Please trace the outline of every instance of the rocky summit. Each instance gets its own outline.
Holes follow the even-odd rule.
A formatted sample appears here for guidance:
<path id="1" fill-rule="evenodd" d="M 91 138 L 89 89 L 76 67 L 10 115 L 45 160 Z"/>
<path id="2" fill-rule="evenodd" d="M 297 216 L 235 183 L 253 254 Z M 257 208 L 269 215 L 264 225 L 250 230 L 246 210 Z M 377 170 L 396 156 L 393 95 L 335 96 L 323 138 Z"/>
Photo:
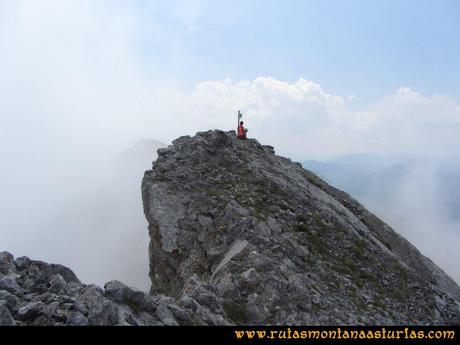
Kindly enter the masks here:
<path id="1" fill-rule="evenodd" d="M 261 145 L 256 139 L 238 140 L 234 133 L 216 130 L 178 138 L 167 149 L 160 149 L 152 170 L 145 173 L 142 185 L 144 211 L 149 224 L 151 294 L 169 294 L 206 324 L 277 324 L 314 325 L 347 324 L 351 325 L 446 324 L 460 324 L 460 288 L 454 281 L 406 240 L 345 193 L 332 187 L 297 163 L 275 154 L 273 147 Z"/>
<path id="2" fill-rule="evenodd" d="M 345 193 L 332 187 L 297 163 L 275 154 L 273 147 L 264 145 L 253 139 L 237 140 L 234 132 L 214 130 L 176 139 L 170 146 L 158 150 L 158 156 L 151 170 L 146 171 L 142 183 L 142 195 L 145 215 L 149 224 L 150 244 L 149 248 L 151 288 L 150 295 L 115 280 L 106 283 L 103 288 L 82 283 L 69 268 L 21 257 L 16 259 L 8 252 L 0 252 L 0 325 L 230 325 L 234 324 L 345 325 L 460 325 L 460 288 L 454 281 L 406 240 Z"/>

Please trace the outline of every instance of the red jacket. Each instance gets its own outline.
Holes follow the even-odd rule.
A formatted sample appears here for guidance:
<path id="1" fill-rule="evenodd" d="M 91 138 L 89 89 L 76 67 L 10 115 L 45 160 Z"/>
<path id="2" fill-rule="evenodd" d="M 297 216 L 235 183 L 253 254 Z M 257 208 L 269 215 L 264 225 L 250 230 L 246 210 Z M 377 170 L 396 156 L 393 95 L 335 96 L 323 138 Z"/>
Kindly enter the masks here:
<path id="1" fill-rule="evenodd" d="M 245 132 L 244 126 L 240 125 L 238 127 L 238 136 L 245 136 L 246 133 Z"/>

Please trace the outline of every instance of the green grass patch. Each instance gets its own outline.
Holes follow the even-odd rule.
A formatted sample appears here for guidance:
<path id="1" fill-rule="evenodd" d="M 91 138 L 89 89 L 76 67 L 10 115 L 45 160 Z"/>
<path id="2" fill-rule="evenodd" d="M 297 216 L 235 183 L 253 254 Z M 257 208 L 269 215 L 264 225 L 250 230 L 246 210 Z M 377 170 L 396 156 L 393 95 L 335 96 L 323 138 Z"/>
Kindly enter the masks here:
<path id="1" fill-rule="evenodd" d="M 351 274 L 350 269 L 348 267 L 344 266 L 335 265 L 333 268 L 335 271 L 343 275 L 347 275 Z"/>
<path id="2" fill-rule="evenodd" d="M 374 273 L 366 271 L 365 272 L 364 270 L 359 272 L 359 276 L 360 278 L 373 284 L 374 285 L 376 285 L 378 283 L 378 279 L 376 275 Z"/>
<path id="3" fill-rule="evenodd" d="M 386 311 L 387 309 L 386 305 L 380 300 L 375 300 L 373 304 L 374 304 L 374 306 L 378 307 L 378 308 Z"/>
<path id="4" fill-rule="evenodd" d="M 308 221 L 307 217 L 303 214 L 298 214 L 297 213 L 296 218 L 299 223 L 306 223 Z"/>
<path id="5" fill-rule="evenodd" d="M 308 230 L 307 234 L 307 238 L 308 244 L 312 247 L 314 247 L 319 254 L 325 255 L 329 254 L 328 248 L 320 238 L 319 236 L 315 234 Z"/>
<path id="6" fill-rule="evenodd" d="M 364 240 L 359 240 L 358 242 L 353 245 L 351 249 L 354 254 L 358 257 L 360 258 L 364 258 L 366 255 L 366 245 Z"/>
<path id="7" fill-rule="evenodd" d="M 294 231 L 299 232 L 307 232 L 309 231 L 309 227 L 304 223 L 298 223 L 294 225 Z"/>
<path id="8" fill-rule="evenodd" d="M 248 323 L 249 319 L 247 308 L 245 304 L 239 303 L 231 303 L 227 302 L 223 304 L 223 308 L 228 317 L 232 320 L 237 324 L 244 324 Z"/>

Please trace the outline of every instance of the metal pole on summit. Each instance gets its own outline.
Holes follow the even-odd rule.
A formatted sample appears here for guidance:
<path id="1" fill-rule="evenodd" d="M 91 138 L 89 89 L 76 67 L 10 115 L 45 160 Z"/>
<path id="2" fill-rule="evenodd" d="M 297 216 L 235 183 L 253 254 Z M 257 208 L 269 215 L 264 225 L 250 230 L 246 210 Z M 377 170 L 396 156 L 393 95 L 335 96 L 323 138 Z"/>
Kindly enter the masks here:
<path id="1" fill-rule="evenodd" d="M 241 110 L 238 110 L 238 116 L 237 127 L 237 131 L 240 125 L 240 119 L 241 119 L 243 114 L 239 111 Z"/>

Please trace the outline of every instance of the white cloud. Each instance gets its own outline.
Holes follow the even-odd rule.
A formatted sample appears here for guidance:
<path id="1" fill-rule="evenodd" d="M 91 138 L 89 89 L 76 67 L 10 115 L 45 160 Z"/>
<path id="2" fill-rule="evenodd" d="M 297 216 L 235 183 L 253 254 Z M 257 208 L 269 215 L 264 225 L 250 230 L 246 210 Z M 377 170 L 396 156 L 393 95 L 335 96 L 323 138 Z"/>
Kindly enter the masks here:
<path id="1" fill-rule="evenodd" d="M 314 137 L 319 130 L 338 124 L 342 121 L 341 117 L 348 112 L 343 97 L 327 94 L 319 84 L 300 78 L 297 82 L 291 83 L 277 80 L 270 77 L 259 77 L 250 81 L 242 81 L 234 83 L 229 79 L 215 82 L 211 81 L 199 83 L 190 97 L 197 106 L 203 109 L 202 111 L 213 117 L 224 114 L 232 121 L 222 121 L 232 127 L 235 122 L 233 116 L 238 108 L 243 111 L 251 135 L 267 143 L 273 143 L 286 153 L 291 152 L 299 153 L 300 149 L 298 140 L 309 136 Z"/>
<path id="2" fill-rule="evenodd" d="M 435 96 L 427 98 L 407 87 L 402 87 L 393 94 L 382 99 L 379 103 L 368 109 L 352 111 L 346 96 L 328 94 L 319 84 L 301 78 L 293 83 L 284 82 L 268 77 L 260 77 L 249 81 L 233 82 L 229 79 L 221 81 L 208 81 L 199 83 L 190 97 L 202 110 L 213 118 L 234 113 L 238 108 L 246 113 L 247 124 L 251 130 L 252 135 L 266 142 L 274 143 L 283 153 L 290 154 L 298 158 L 313 156 L 319 157 L 352 152 L 376 152 L 421 153 L 434 154 L 452 152 L 459 148 L 460 140 L 458 134 L 460 123 L 460 106 L 447 97 Z"/>
<path id="3" fill-rule="evenodd" d="M 372 114 L 372 121 L 363 137 L 369 139 L 374 145 L 373 149 L 379 151 L 404 152 L 412 152 L 424 154 L 456 153 L 460 145 L 460 139 L 457 133 L 460 129 L 460 106 L 449 98 L 436 95 L 430 98 L 423 96 L 407 87 L 402 87 L 392 95 L 385 98 L 371 110 Z M 372 141 L 368 138 L 372 136 Z"/>

